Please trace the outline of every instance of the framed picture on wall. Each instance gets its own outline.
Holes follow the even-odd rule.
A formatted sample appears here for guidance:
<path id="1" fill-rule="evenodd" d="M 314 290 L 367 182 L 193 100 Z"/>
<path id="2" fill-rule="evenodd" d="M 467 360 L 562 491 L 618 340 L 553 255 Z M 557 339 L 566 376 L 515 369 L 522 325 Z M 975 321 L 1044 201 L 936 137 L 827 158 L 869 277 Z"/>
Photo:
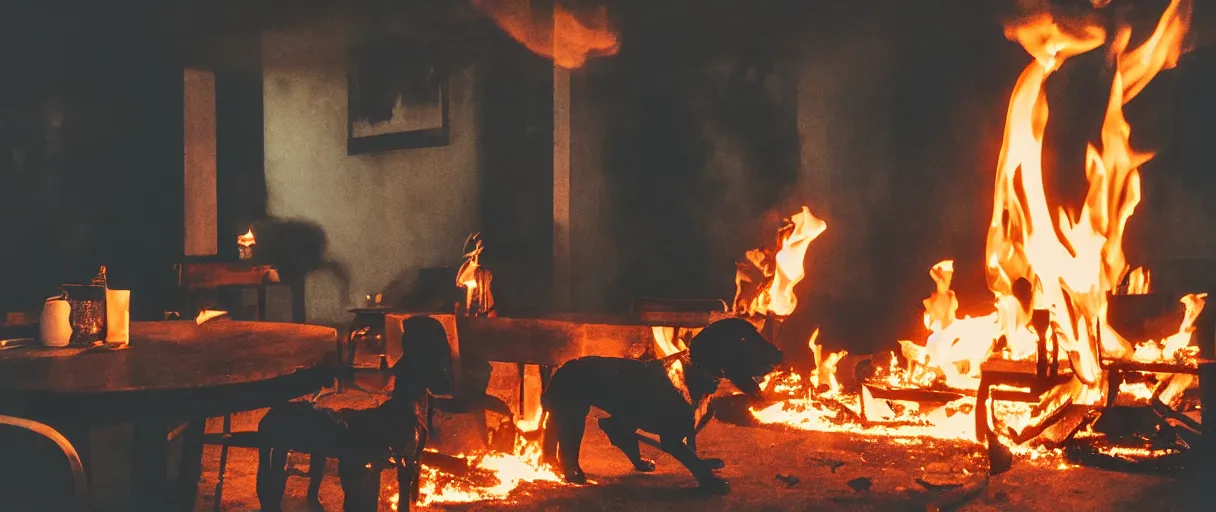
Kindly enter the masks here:
<path id="1" fill-rule="evenodd" d="M 449 80 L 445 69 L 424 46 L 406 39 L 392 38 L 363 44 L 351 50 L 348 72 L 348 156 L 405 149 L 444 146 L 449 145 Z"/>

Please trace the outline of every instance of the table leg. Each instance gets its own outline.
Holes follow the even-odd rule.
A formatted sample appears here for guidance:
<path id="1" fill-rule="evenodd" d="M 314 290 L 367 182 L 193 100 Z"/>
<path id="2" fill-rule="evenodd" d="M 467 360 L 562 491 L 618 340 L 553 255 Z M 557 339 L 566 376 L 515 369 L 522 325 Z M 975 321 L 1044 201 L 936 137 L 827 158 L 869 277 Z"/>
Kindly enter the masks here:
<path id="1" fill-rule="evenodd" d="M 206 418 L 197 418 L 191 420 L 182 437 L 182 453 L 179 465 L 179 488 L 178 493 L 180 510 L 194 510 L 201 473 L 201 467 L 204 443 L 203 443 Z"/>
<path id="2" fill-rule="evenodd" d="M 132 463 L 132 499 L 135 510 L 168 510 L 167 479 L 167 425 L 161 421 L 146 421 L 135 424 Z"/>
<path id="3" fill-rule="evenodd" d="M 526 381 L 526 375 L 527 365 L 523 363 L 517 363 L 517 371 L 519 380 L 517 418 L 522 419 L 526 418 L 526 398 L 527 394 Z"/>

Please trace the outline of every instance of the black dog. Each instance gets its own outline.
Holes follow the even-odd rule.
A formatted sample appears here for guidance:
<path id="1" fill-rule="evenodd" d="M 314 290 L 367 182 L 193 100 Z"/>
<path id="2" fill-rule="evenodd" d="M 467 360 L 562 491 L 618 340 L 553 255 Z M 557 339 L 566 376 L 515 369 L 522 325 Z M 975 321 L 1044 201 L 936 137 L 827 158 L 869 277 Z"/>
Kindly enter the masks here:
<path id="1" fill-rule="evenodd" d="M 640 456 L 638 429 L 660 436 L 659 447 L 675 458 L 692 473 L 702 488 L 716 494 L 729 493 L 729 484 L 711 471 L 722 467 L 721 460 L 701 459 L 695 453 L 695 434 L 697 425 L 709 420 L 708 401 L 723 378 L 751 397 L 758 395 L 761 389 L 756 381 L 782 362 L 782 353 L 744 319 L 725 319 L 710 325 L 690 341 L 688 353 L 681 352 L 662 360 L 648 361 L 601 357 L 585 357 L 568 361 L 557 370 L 541 399 L 547 419 L 544 432 L 544 454 L 547 462 L 559 467 L 568 483 L 585 483 L 586 477 L 579 465 L 580 446 L 584 433 L 585 419 L 592 405 L 612 415 L 598 423 L 615 447 L 620 449 L 639 471 L 653 471 L 655 463 Z"/>
<path id="2" fill-rule="evenodd" d="M 327 457 L 336 457 L 339 461 L 339 475 L 344 494 L 344 510 L 349 512 L 376 511 L 378 504 L 381 470 L 396 467 L 401 502 L 407 507 L 418 500 L 420 457 L 427 442 L 431 394 L 447 394 L 451 388 L 449 345 L 442 324 L 430 317 L 418 316 L 404 320 L 402 337 L 403 357 L 393 368 L 394 383 L 390 398 L 377 408 L 361 410 L 344 409 L 337 411 L 321 409 L 308 402 L 295 402 L 271 409 L 259 423 L 259 434 L 262 438 L 257 479 L 257 492 L 263 511 L 279 511 L 287 478 L 286 465 L 288 452 L 292 450 L 309 453 L 310 459 L 308 499 L 311 507 L 320 511 L 319 491 Z"/>

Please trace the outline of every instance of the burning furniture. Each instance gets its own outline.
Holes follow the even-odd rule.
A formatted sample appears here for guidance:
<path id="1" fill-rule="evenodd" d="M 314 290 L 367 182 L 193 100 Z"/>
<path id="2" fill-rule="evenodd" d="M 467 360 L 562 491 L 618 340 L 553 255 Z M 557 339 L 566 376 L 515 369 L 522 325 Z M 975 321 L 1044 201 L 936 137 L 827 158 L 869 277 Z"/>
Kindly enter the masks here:
<path id="1" fill-rule="evenodd" d="M 1050 311 L 1046 310 L 1035 310 L 1032 314 L 1032 325 L 1039 335 L 1036 350 L 1037 357 L 1035 361 L 994 358 L 984 361 L 980 368 L 981 377 L 976 398 L 975 416 L 976 440 L 980 442 L 994 442 L 989 421 L 995 412 L 995 404 L 999 401 L 1014 401 L 1042 406 L 1057 405 L 1052 412 L 1071 406 L 1071 397 L 1065 397 L 1062 404 L 1043 403 L 1051 391 L 1065 385 L 1074 379 L 1069 360 L 1060 361 L 1058 340 L 1051 325 Z M 1023 432 L 1010 432 L 1016 444 L 1021 444 L 1036 436 L 1052 423 L 1052 419 L 1046 419 Z"/>
<path id="2" fill-rule="evenodd" d="M 1130 268 L 1123 251 L 1124 230 L 1141 197 L 1139 167 L 1153 155 L 1132 150 L 1124 108 L 1156 74 L 1175 65 L 1181 52 L 1192 6 L 1190 0 L 1172 0 L 1150 33 L 1133 47 L 1130 27 L 1117 25 L 1115 32 L 1085 13 L 1106 4 L 1078 7 L 1055 5 L 1009 23 L 1005 34 L 1033 56 L 1015 85 L 1006 120 L 984 262 L 989 288 L 995 298 L 991 314 L 959 318 L 958 301 L 950 287 L 954 262 L 944 260 L 929 271 L 937 286 L 925 303 L 924 324 L 931 334 L 922 342 L 901 339 L 899 356 L 888 365 L 877 365 L 855 395 L 837 388 L 833 367 L 843 357 L 824 357 L 813 335 L 810 344 L 820 368 L 811 376 L 775 376 L 773 388 L 793 393 L 789 399 L 752 412 L 761 422 L 791 424 L 802 428 L 972 439 L 993 443 L 995 433 L 1021 444 L 1046 431 L 1064 415 L 1087 412 L 1097 417 L 1114 408 L 1118 397 L 1136 390 L 1153 404 L 1163 425 L 1176 425 L 1182 438 L 1201 427 L 1192 417 L 1165 406 L 1193 386 L 1200 351 L 1212 357 L 1213 332 L 1209 315 L 1201 315 L 1205 294 L 1184 295 L 1181 315 L 1170 315 L 1169 327 L 1152 335 L 1125 327 L 1147 317 L 1123 306 L 1150 292 L 1149 271 Z M 1088 145 L 1085 173 L 1089 186 L 1084 204 L 1072 213 L 1064 209 L 1052 216 L 1044 187 L 1043 142 L 1048 110 L 1044 84 L 1067 58 L 1097 49 L 1107 43 L 1114 70 L 1099 144 Z M 1082 442 L 1090 427 L 1072 421 L 1054 441 Z M 1142 377 L 1131 387 L 1128 377 L 1150 375 L 1151 389 Z M 1131 295 L 1112 295 L 1123 288 Z"/>

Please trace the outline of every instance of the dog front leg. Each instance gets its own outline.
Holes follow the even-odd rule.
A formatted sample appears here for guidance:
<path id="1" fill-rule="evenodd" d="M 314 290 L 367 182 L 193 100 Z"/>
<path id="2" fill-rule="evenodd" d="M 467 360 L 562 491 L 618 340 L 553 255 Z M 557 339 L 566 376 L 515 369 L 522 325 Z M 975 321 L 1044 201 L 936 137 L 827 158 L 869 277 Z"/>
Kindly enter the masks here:
<path id="1" fill-rule="evenodd" d="M 377 512 L 379 496 L 379 473 L 372 464 L 365 460 L 348 460 L 339 458 L 339 476 L 344 495 L 344 501 L 343 508 L 345 512 Z"/>
<path id="2" fill-rule="evenodd" d="M 730 490 L 729 482 L 713 474 L 712 469 L 703 461 L 683 442 L 684 438 L 667 435 L 660 438 L 660 445 L 661 449 L 672 456 L 691 472 L 698 482 L 700 488 L 712 494 L 723 495 L 728 494 Z"/>
<path id="3" fill-rule="evenodd" d="M 640 452 L 639 441 L 636 435 L 637 429 L 625 425 L 619 420 L 609 416 L 599 420 L 600 429 L 606 434 L 612 444 L 623 452 L 638 471 L 645 472 L 654 471 L 656 467 L 654 461 L 642 458 Z"/>
<path id="4" fill-rule="evenodd" d="M 712 417 L 712 413 L 707 413 L 701 420 L 692 434 L 687 437 L 687 447 L 695 454 L 697 454 L 696 441 L 696 437 L 700 430 L 704 428 Z M 724 461 L 719 458 L 702 458 L 701 460 L 712 470 L 722 469 L 725 465 Z"/>

